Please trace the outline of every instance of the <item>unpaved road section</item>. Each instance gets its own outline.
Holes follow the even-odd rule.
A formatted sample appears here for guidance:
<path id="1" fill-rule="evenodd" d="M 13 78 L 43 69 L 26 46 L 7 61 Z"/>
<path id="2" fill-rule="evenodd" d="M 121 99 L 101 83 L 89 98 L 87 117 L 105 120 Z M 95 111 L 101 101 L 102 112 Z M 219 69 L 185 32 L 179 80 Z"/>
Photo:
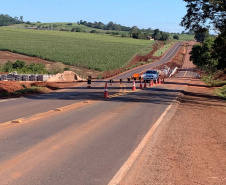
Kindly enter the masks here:
<path id="1" fill-rule="evenodd" d="M 170 184 L 183 185 L 197 184 L 208 185 L 221 185 L 226 184 L 226 105 L 225 101 L 219 99 L 213 95 L 213 90 L 207 87 L 199 80 L 193 79 L 184 94 L 179 100 L 179 104 L 175 105 L 175 109 L 171 111 L 167 118 L 157 130 L 137 162 L 134 165 L 132 169 L 121 184 L 133 184 L 141 185 L 145 184 L 154 185 L 166 185 Z"/>

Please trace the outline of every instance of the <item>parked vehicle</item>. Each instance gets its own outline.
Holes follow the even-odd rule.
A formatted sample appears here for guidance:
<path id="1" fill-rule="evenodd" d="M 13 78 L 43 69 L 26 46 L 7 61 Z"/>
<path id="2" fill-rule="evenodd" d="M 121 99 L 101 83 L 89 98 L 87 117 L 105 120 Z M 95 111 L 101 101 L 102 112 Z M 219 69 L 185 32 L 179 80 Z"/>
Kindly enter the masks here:
<path id="1" fill-rule="evenodd" d="M 143 80 L 148 82 L 148 81 L 152 80 L 157 81 L 155 80 L 159 80 L 159 72 L 156 70 L 147 70 L 144 75 Z"/>

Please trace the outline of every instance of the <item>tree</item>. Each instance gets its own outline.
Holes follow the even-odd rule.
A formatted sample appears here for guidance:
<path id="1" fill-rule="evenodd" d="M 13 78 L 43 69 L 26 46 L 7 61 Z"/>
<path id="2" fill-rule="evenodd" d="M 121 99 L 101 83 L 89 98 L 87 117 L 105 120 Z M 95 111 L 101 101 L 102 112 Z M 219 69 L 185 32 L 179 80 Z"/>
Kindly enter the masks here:
<path id="1" fill-rule="evenodd" d="M 225 31 L 226 19 L 225 20 L 226 12 L 226 4 L 225 0 L 184 0 L 187 4 L 187 13 L 183 18 L 181 22 L 181 25 L 185 27 L 186 29 L 190 29 L 196 31 L 197 31 L 204 28 L 208 29 L 210 24 L 214 26 L 214 28 L 218 29 L 220 32 Z"/>
<path id="2" fill-rule="evenodd" d="M 203 42 L 206 38 L 210 36 L 209 31 L 204 28 L 204 29 L 197 31 L 196 30 L 195 37 L 194 37 L 197 41 L 198 42 Z"/>
<path id="3" fill-rule="evenodd" d="M 19 21 L 18 17 L 16 17 L 12 18 L 12 17 L 6 14 L 7 15 L 1 14 L 0 15 L 0 26 L 7 26 L 11 24 L 18 24 L 23 22 Z"/>
<path id="4" fill-rule="evenodd" d="M 113 30 L 113 26 L 114 24 L 111 20 L 107 25 L 107 27 L 109 30 Z"/>
<path id="5" fill-rule="evenodd" d="M 165 41 L 169 39 L 169 34 L 165 32 L 160 32 L 161 34 L 160 40 Z"/>
<path id="6" fill-rule="evenodd" d="M 224 70 L 226 67 L 226 32 L 221 33 L 223 34 L 217 35 L 219 36 L 215 39 L 213 47 L 215 50 L 215 52 L 213 54 L 214 57 L 218 59 L 218 62 L 217 69 Z"/>
<path id="7" fill-rule="evenodd" d="M 77 28 L 72 28 L 71 32 L 83 32 L 83 30 L 79 27 L 75 27 Z"/>
<path id="8" fill-rule="evenodd" d="M 5 64 L 3 68 L 4 71 L 7 72 L 12 72 L 13 70 L 13 62 L 9 61 L 6 63 Z"/>
<path id="9" fill-rule="evenodd" d="M 42 73 L 47 70 L 46 69 L 46 68 L 44 64 L 40 63 L 31 63 L 26 67 L 32 71 L 32 73 L 36 74 L 41 73 Z"/>
<path id="10" fill-rule="evenodd" d="M 219 69 L 224 70 L 226 66 L 226 53 L 225 55 L 226 43 L 226 4 L 225 0 L 184 0 L 187 4 L 187 13 L 183 18 L 181 22 L 181 26 L 183 26 L 187 29 L 193 30 L 196 34 L 199 33 L 203 33 L 210 28 L 215 29 L 219 33 L 212 46 L 212 50 L 213 50 L 211 54 L 214 59 L 219 61 L 218 62 L 217 69 Z"/>
<path id="11" fill-rule="evenodd" d="M 15 69 L 21 69 L 26 66 L 26 63 L 27 62 L 18 60 L 12 64 L 12 67 Z"/>
<path id="12" fill-rule="evenodd" d="M 130 36 L 131 38 L 135 38 L 138 39 L 141 32 L 140 31 L 138 27 L 137 26 L 133 26 L 130 31 Z"/>
<path id="13" fill-rule="evenodd" d="M 179 40 L 179 36 L 178 35 L 174 35 L 173 38 L 174 39 Z"/>
<path id="14" fill-rule="evenodd" d="M 20 22 L 23 22 L 23 16 L 20 16 Z"/>
<path id="15" fill-rule="evenodd" d="M 160 30 L 159 29 L 155 29 L 153 35 L 152 36 L 155 40 L 159 40 L 161 37 Z"/>
<path id="16" fill-rule="evenodd" d="M 90 33 L 97 33 L 97 31 L 95 30 L 91 30 Z"/>
<path id="17" fill-rule="evenodd" d="M 205 70 L 209 73 L 212 74 L 216 71 L 218 63 L 218 61 L 217 59 L 213 57 L 212 53 L 213 53 L 214 38 L 208 37 L 210 38 L 205 39 L 202 45 L 201 44 L 193 46 L 191 53 L 190 51 L 191 57 L 190 55 L 190 60 L 192 60 L 194 64 L 201 68 Z"/>

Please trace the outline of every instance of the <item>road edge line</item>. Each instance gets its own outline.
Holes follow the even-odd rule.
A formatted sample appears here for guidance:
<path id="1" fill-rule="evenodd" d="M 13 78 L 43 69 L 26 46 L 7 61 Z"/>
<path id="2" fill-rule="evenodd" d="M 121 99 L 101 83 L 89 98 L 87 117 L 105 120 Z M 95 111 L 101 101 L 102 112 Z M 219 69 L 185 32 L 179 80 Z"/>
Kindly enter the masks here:
<path id="1" fill-rule="evenodd" d="M 138 157 L 152 136 L 154 132 L 159 125 L 163 120 L 163 119 L 166 115 L 173 105 L 175 101 L 173 101 L 166 109 L 156 122 L 154 124 L 148 132 L 144 137 L 140 143 L 137 147 L 129 157 L 127 160 L 115 175 L 108 184 L 109 185 L 116 185 L 120 184 L 120 183 L 123 179 Z"/>

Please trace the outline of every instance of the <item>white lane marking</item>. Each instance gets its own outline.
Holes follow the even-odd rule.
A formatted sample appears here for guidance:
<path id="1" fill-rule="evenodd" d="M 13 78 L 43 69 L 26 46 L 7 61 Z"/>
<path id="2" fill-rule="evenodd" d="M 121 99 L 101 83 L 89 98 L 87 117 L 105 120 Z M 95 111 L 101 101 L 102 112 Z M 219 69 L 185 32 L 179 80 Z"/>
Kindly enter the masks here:
<path id="1" fill-rule="evenodd" d="M 132 166 L 137 158 L 140 154 L 141 152 L 144 148 L 152 136 L 155 130 L 161 122 L 167 113 L 171 108 L 173 104 L 174 100 L 167 108 L 157 121 L 154 124 L 142 140 L 138 146 L 134 151 L 123 165 L 116 174 L 113 178 L 108 184 L 109 185 L 116 185 L 120 184 L 120 183 L 125 176 L 126 174 Z"/>

